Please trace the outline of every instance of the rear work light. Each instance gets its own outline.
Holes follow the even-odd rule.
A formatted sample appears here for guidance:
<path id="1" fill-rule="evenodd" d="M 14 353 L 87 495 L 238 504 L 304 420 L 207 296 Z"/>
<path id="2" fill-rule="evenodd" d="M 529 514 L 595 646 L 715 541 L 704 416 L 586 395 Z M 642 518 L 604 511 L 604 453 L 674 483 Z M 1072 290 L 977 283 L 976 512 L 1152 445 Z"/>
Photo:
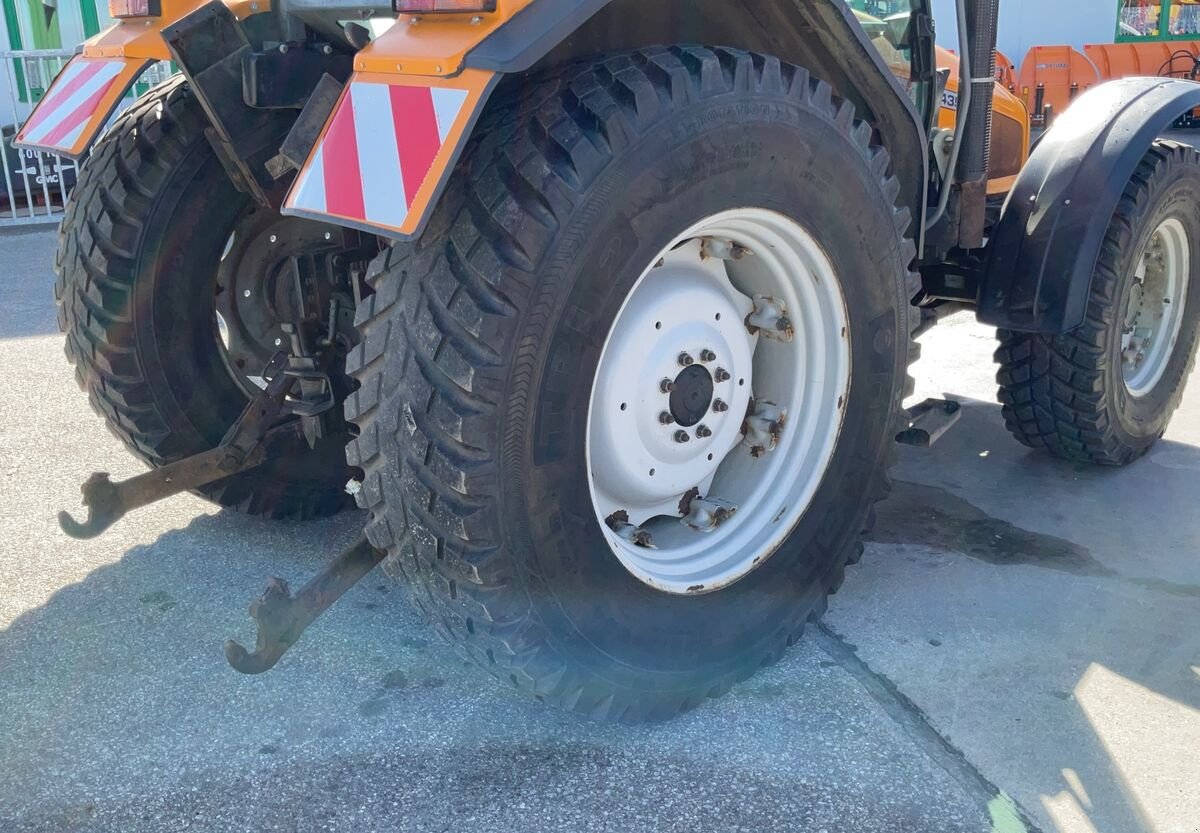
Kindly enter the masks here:
<path id="1" fill-rule="evenodd" d="M 148 17 L 156 17 L 161 15 L 161 0 L 109 0 L 109 16 L 113 18 Z"/>
<path id="2" fill-rule="evenodd" d="M 392 0 L 393 9 L 398 13 L 409 14 L 492 12 L 496 12 L 496 0 Z"/>

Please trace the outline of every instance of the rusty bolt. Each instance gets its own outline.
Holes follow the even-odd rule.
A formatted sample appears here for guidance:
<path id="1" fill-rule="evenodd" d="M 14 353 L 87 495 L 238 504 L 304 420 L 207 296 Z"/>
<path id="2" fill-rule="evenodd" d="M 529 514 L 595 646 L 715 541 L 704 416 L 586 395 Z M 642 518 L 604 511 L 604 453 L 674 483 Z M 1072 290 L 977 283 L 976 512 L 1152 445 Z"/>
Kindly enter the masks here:
<path id="1" fill-rule="evenodd" d="M 702 424 L 697 427 L 696 431 L 697 437 L 703 439 L 711 437 L 713 433 L 707 426 Z"/>
<path id="2" fill-rule="evenodd" d="M 694 359 L 690 354 L 683 352 L 678 357 L 678 363 L 685 368 L 694 364 Z"/>
<path id="3" fill-rule="evenodd" d="M 726 413 L 729 409 L 729 405 L 720 399 L 715 399 L 712 404 L 712 410 L 716 413 Z"/>
<path id="4" fill-rule="evenodd" d="M 700 360 L 704 363 L 709 363 L 716 360 L 716 354 L 712 351 L 708 349 L 703 349 L 700 354 Z"/>
<path id="5" fill-rule="evenodd" d="M 662 411 L 659 416 L 659 422 L 663 425 L 669 425 L 674 424 L 675 420 L 674 416 L 669 411 Z"/>
<path id="6" fill-rule="evenodd" d="M 681 444 L 689 442 L 691 438 L 687 431 L 680 430 L 675 433 L 674 437 L 676 442 Z"/>
<path id="7" fill-rule="evenodd" d="M 732 376 L 723 368 L 718 368 L 714 374 L 714 378 L 717 383 L 728 381 Z"/>
<path id="8" fill-rule="evenodd" d="M 660 389 L 663 394 L 670 393 L 675 390 L 675 384 L 673 380 L 669 379 L 663 379 L 660 384 Z"/>

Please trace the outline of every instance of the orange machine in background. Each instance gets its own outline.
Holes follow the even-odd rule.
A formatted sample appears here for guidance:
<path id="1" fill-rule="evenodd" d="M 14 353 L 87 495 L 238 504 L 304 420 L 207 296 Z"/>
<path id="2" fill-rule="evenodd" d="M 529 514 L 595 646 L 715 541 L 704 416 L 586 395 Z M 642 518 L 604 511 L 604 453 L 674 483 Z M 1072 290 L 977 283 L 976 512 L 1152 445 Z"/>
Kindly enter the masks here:
<path id="1" fill-rule="evenodd" d="M 1035 128 L 1046 127 L 1053 119 L 1053 114 L 1065 110 L 1077 95 L 1102 81 L 1096 68 L 1087 57 L 1070 46 L 1040 46 L 1032 48 L 1026 56 L 1019 75 L 1018 96 L 1025 102 Z"/>
<path id="2" fill-rule="evenodd" d="M 1197 79 L 1200 75 L 1200 41 L 1155 42 L 1086 45 L 1082 53 L 1069 46 L 1037 46 L 1028 51 L 1021 67 L 1015 92 L 1027 104 L 1034 128 L 1048 128 L 1055 115 L 1063 110 L 1080 94 L 1098 83 L 1133 76 L 1158 76 Z M 997 66 L 998 77 L 1004 84 L 1002 72 L 1009 62 L 998 55 Z"/>

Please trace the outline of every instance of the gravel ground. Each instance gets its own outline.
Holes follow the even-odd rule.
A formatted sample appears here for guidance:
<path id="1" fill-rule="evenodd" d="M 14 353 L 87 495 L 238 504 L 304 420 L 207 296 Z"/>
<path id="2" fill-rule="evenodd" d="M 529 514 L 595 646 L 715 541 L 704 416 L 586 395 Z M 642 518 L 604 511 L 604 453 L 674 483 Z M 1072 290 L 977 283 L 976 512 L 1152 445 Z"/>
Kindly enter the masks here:
<path id="1" fill-rule="evenodd" d="M 92 414 L 64 362 L 51 299 L 52 233 L 0 235 L 0 337 L 11 378 L 0 397 L 0 831 L 22 831 L 664 831 L 1028 831 L 1197 833 L 1200 829 L 1200 468 L 1200 385 L 1195 385 L 1169 437 L 1149 458 L 1120 473 L 1068 466 L 1025 451 L 1006 436 L 993 397 L 990 332 L 959 316 L 930 332 L 918 371 L 921 395 L 953 394 L 966 402 L 964 420 L 933 452 L 904 451 L 897 486 L 862 565 L 852 571 L 822 627 L 778 664 L 721 699 L 664 726 L 600 727 L 525 701 L 455 659 L 410 612 L 403 590 L 374 574 L 348 594 L 271 674 L 249 679 L 229 670 L 220 651 L 225 636 L 252 637 L 246 606 L 269 574 L 301 581 L 354 536 L 360 515 L 306 524 L 274 524 L 238 517 L 186 495 L 131 516 L 95 542 L 72 542 L 58 531 L 54 515 L 77 502 L 78 484 L 94 469 L 128 477 L 139 468 Z"/>

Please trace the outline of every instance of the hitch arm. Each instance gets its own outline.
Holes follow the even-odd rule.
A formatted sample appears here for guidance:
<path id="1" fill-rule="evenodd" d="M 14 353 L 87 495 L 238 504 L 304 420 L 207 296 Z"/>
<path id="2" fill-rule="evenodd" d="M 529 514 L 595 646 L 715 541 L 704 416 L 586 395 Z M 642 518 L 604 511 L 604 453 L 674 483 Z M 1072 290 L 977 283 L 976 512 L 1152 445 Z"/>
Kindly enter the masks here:
<path id="1" fill-rule="evenodd" d="M 251 652 L 234 640 L 225 641 L 224 649 L 227 660 L 234 669 L 245 674 L 259 674 L 271 669 L 297 640 L 306 628 L 348 590 L 365 576 L 382 560 L 386 553 L 373 547 L 364 536 L 335 559 L 293 596 L 287 582 L 280 578 L 271 578 L 263 594 L 250 605 L 249 612 L 258 627 L 255 650 Z"/>
<path id="2" fill-rule="evenodd" d="M 281 414 L 286 398 L 298 379 L 282 370 L 287 362 L 286 354 L 278 353 L 263 372 L 269 384 L 247 407 L 215 448 L 154 469 L 124 481 L 114 483 L 106 472 L 95 472 L 81 487 L 88 516 L 85 522 L 76 521 L 67 511 L 60 512 L 57 518 L 65 534 L 77 539 L 94 538 L 109 528 L 128 512 L 173 495 L 194 489 L 261 464 L 265 461 L 275 440 L 283 435 L 295 435 L 300 430 L 295 423 L 268 430 Z"/>

